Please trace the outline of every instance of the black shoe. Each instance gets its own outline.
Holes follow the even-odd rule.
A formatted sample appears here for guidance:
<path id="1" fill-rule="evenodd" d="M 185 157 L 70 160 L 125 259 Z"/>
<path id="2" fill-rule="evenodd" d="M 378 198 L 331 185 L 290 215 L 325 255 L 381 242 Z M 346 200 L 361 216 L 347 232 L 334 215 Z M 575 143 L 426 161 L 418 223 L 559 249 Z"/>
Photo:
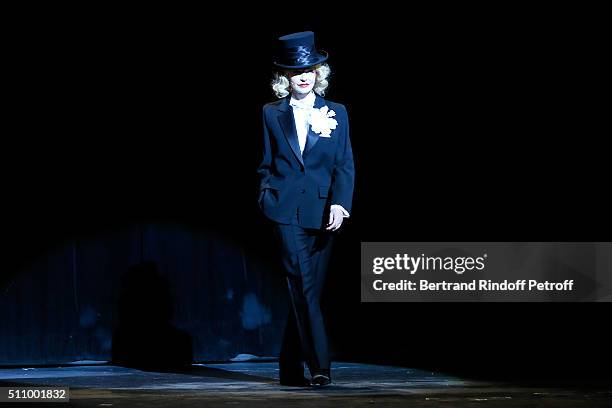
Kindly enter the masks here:
<path id="1" fill-rule="evenodd" d="M 311 381 L 311 385 L 315 387 L 321 387 L 326 386 L 331 384 L 331 379 L 329 376 L 321 374 L 317 374 L 315 375 L 314 375 Z"/>
<path id="2" fill-rule="evenodd" d="M 280 379 L 280 384 L 283 385 L 288 386 L 305 387 L 309 387 L 311 386 L 311 382 L 307 379 L 304 377 L 298 378 L 300 377 L 296 378 L 284 379 Z"/>

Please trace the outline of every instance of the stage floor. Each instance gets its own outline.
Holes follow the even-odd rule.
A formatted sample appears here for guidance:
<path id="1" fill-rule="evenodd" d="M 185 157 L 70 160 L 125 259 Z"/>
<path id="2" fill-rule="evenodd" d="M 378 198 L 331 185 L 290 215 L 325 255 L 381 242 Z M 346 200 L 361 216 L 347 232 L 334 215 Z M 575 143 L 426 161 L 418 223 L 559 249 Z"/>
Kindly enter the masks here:
<path id="1" fill-rule="evenodd" d="M 333 385 L 322 389 L 286 387 L 278 384 L 278 364 L 274 362 L 242 362 L 223 364 L 195 364 L 190 371 L 153 372 L 108 365 L 98 365 L 31 368 L 0 368 L 0 387 L 15 386 L 70 386 L 70 403 L 57 404 L 43 403 L 32 405 L 25 403 L 14 404 L 20 406 L 129 407 L 223 407 L 229 406 L 282 407 L 328 406 L 379 407 L 409 406 L 414 407 L 590 407 L 612 407 L 612 386 L 582 386 L 541 385 L 479 381 L 401 367 L 335 362 L 332 367 Z M 0 402 L 0 408 L 7 405 Z"/>

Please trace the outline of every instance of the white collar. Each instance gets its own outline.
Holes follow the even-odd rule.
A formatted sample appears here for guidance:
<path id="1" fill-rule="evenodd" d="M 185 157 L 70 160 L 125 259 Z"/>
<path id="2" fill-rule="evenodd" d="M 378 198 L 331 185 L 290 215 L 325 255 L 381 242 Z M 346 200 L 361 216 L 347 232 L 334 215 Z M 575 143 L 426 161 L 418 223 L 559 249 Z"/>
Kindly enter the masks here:
<path id="1" fill-rule="evenodd" d="M 290 102 L 289 102 L 291 106 L 298 108 L 307 109 L 313 109 L 316 98 L 315 93 L 311 91 L 310 93 L 300 100 L 294 99 L 293 94 L 291 97 Z"/>

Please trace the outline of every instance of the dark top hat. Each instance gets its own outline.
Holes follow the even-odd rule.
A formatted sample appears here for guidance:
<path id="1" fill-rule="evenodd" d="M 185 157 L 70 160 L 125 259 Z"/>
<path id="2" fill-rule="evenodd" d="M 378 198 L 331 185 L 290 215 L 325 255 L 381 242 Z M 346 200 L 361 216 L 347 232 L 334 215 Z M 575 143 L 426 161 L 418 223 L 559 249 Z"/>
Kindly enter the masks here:
<path id="1" fill-rule="evenodd" d="M 279 37 L 279 47 L 277 56 L 273 63 L 277 66 L 288 69 L 298 69 L 305 68 L 319 64 L 327 60 L 328 54 L 324 51 L 318 52 L 315 47 L 314 40 L 314 32 L 310 31 L 305 31 L 286 35 Z"/>

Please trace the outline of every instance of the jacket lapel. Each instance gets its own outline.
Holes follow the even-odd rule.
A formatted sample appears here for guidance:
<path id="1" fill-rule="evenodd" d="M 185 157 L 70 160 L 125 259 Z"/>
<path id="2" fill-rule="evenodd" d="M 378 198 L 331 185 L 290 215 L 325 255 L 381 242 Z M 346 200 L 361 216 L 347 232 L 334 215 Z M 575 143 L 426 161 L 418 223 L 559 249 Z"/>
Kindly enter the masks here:
<path id="1" fill-rule="evenodd" d="M 304 165 L 303 157 L 300 151 L 299 143 L 292 110 L 290 109 L 289 102 L 290 97 L 286 97 L 279 106 L 279 110 L 282 112 L 278 116 L 278 120 L 280 125 L 283 130 L 284 135 L 288 142 L 294 154 L 301 164 Z"/>
<path id="2" fill-rule="evenodd" d="M 311 151 L 318 141 L 320 137 L 319 135 L 312 131 L 311 125 L 308 128 L 307 138 L 303 154 L 304 156 Z M 325 105 L 325 100 L 317 94 L 314 105 L 314 109 L 319 109 Z"/>

